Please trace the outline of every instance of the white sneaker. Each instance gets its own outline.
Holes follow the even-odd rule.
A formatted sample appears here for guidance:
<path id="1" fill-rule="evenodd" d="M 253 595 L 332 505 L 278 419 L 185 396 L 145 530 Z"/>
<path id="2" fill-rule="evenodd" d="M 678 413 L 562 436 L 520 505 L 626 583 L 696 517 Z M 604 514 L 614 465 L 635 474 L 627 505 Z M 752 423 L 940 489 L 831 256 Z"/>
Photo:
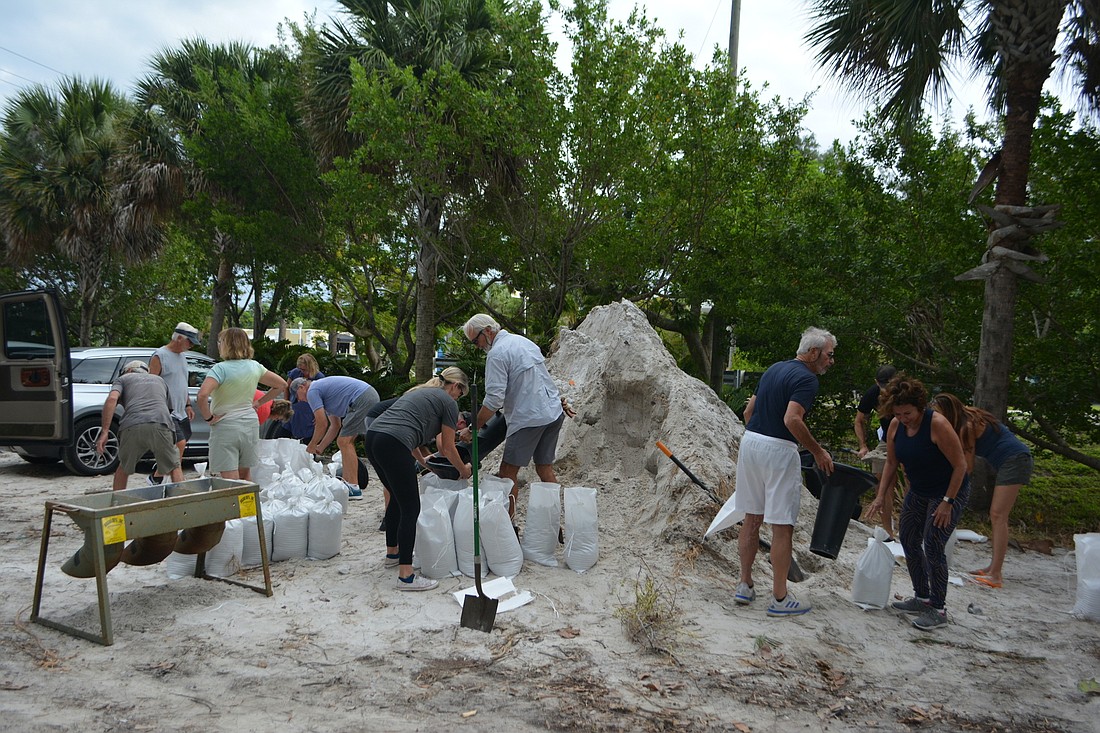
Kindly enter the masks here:
<path id="1" fill-rule="evenodd" d="M 387 553 L 384 560 L 384 567 L 387 568 L 397 567 L 400 564 L 398 555 L 391 556 Z"/>
<path id="2" fill-rule="evenodd" d="M 772 617 L 786 617 L 800 615 L 807 613 L 812 609 L 811 604 L 797 600 L 789 591 L 787 595 L 783 601 L 779 601 L 774 598 L 766 611 L 766 615 Z"/>
<path id="3" fill-rule="evenodd" d="M 399 577 L 396 583 L 397 589 L 401 591 L 425 591 L 433 589 L 438 585 L 438 581 L 425 578 L 419 575 L 413 575 L 408 580 Z"/>
<path id="4" fill-rule="evenodd" d="M 737 587 L 735 593 L 735 602 L 740 605 L 749 605 L 756 597 L 756 593 L 753 587 L 742 581 Z"/>

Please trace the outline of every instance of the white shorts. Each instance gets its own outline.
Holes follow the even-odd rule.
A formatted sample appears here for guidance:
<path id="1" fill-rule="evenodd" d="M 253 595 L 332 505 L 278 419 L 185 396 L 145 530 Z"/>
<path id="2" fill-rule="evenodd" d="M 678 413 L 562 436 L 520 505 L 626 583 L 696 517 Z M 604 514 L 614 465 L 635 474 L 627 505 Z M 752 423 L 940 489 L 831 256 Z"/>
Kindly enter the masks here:
<path id="1" fill-rule="evenodd" d="M 736 484 L 734 496 L 734 510 L 746 514 L 763 515 L 764 523 L 794 526 L 799 513 L 802 484 L 801 467 L 797 445 L 789 441 L 746 431 L 741 441 L 736 468 Z"/>

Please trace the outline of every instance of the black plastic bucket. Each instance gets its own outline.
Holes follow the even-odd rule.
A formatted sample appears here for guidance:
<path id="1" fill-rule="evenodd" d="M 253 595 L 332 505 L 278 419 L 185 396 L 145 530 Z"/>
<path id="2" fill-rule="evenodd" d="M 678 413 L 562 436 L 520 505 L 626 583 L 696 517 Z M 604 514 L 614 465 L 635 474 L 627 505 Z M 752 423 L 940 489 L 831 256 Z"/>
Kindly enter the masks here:
<path id="1" fill-rule="evenodd" d="M 811 538 L 810 549 L 813 553 L 834 560 L 838 555 L 846 533 L 850 519 L 857 518 L 860 513 L 859 498 L 864 493 L 877 485 L 877 479 L 872 474 L 849 465 L 834 463 L 834 474 L 824 478 L 819 505 Z M 816 467 L 806 473 L 822 473 Z"/>

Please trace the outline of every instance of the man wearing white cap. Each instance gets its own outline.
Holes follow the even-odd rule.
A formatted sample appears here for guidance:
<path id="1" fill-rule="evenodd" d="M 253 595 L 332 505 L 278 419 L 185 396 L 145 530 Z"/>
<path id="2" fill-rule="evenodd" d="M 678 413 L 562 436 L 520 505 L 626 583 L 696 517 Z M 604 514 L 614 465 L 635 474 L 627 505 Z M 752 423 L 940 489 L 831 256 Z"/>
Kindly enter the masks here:
<path id="1" fill-rule="evenodd" d="M 192 434 L 191 422 L 194 418 L 194 412 L 190 402 L 188 390 L 188 372 L 185 354 L 192 346 L 200 343 L 200 333 L 195 327 L 185 322 L 179 322 L 175 328 L 168 343 L 155 351 L 149 363 L 149 374 L 162 376 L 168 387 L 175 442 L 181 462 L 186 445 Z M 149 478 L 150 483 L 160 483 L 163 477 L 160 471 L 158 461 L 158 469 Z"/>
<path id="2" fill-rule="evenodd" d="M 173 482 L 182 481 L 182 470 L 172 444 L 172 430 L 167 386 L 163 379 L 150 374 L 147 366 L 142 360 L 134 360 L 127 363 L 122 369 L 120 375 L 114 382 L 101 414 L 101 430 L 95 446 L 98 453 L 103 454 L 117 405 L 121 404 L 125 411 L 119 423 L 119 465 L 113 477 L 113 491 L 125 489 L 129 475 L 135 471 L 138 461 L 150 450 L 160 466 L 167 470 Z"/>

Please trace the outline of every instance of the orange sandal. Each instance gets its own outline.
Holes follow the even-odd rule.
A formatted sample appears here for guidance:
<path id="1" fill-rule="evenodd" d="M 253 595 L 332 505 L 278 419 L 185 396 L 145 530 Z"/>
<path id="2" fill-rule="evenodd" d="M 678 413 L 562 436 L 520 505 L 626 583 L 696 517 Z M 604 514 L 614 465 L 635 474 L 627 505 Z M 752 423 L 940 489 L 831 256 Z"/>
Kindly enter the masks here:
<path id="1" fill-rule="evenodd" d="M 975 583 L 989 588 L 1000 589 L 1003 584 L 994 580 L 986 575 L 975 575 L 970 577 L 970 580 Z"/>

